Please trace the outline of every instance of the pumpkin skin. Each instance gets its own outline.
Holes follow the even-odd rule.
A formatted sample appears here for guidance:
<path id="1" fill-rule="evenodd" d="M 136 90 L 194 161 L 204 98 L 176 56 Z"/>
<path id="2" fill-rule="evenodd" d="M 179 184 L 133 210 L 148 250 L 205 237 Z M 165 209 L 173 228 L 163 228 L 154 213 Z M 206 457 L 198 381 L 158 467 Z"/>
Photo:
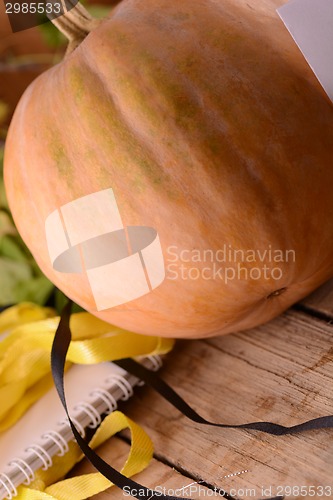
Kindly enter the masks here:
<path id="1" fill-rule="evenodd" d="M 26 91 L 17 108 L 9 130 L 5 152 L 5 182 L 10 206 L 19 231 L 44 273 L 73 300 L 103 320 L 140 333 L 177 337 L 206 337 L 247 329 L 266 322 L 306 295 L 333 275 L 333 107 L 275 11 L 278 2 L 202 0 L 125 0 L 64 61 L 37 78 Z M 48 253 L 44 229 L 47 216 L 57 208 L 77 198 L 110 187 L 114 190 L 124 225 L 147 225 L 157 229 L 165 256 L 168 248 L 216 252 L 226 244 L 238 249 L 294 249 L 296 260 L 278 264 L 284 273 L 281 279 L 244 279 L 225 282 L 220 279 L 167 279 L 151 293 L 118 307 L 97 312 L 86 277 L 81 274 L 65 274 L 53 270 Z M 177 262 L 192 268 L 193 262 Z M 277 265 L 265 259 L 270 268 Z M 199 269 L 208 263 L 195 263 Z"/>

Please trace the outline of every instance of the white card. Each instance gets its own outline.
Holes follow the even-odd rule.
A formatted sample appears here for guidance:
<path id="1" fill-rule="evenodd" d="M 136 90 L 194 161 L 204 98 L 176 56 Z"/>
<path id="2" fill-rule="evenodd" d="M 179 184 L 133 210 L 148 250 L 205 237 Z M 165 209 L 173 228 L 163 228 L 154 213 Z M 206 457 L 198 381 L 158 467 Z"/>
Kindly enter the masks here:
<path id="1" fill-rule="evenodd" d="M 333 0 L 293 0 L 276 10 L 289 31 L 329 97 L 333 103 Z"/>

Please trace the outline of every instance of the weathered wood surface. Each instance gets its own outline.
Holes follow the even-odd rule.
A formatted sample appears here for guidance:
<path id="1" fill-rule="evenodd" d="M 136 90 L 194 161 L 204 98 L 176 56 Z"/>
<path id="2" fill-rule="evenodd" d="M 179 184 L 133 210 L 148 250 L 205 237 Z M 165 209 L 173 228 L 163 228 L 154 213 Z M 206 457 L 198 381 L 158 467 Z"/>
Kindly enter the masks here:
<path id="1" fill-rule="evenodd" d="M 214 500 L 221 498 L 216 491 L 212 496 L 212 491 L 208 492 L 208 488 L 201 484 L 197 486 L 194 480 L 185 476 L 171 467 L 153 458 L 149 468 L 136 475 L 134 479 L 138 482 L 152 488 L 158 488 L 158 490 L 167 494 L 182 494 L 186 497 L 189 491 L 195 493 L 191 498 L 195 499 L 205 495 Z M 110 462 L 115 467 L 120 469 L 124 463 L 128 455 L 130 448 L 128 444 L 118 438 L 113 438 L 107 443 L 106 443 L 99 448 L 99 453 L 102 458 Z M 112 497 L 113 500 L 123 500 L 130 497 L 124 496 L 122 491 L 115 487 L 113 487 L 108 490 L 92 497 L 93 500 L 108 500 Z M 86 460 L 73 470 L 71 475 L 95 472 L 95 470 Z M 194 491 L 198 487 L 198 492 Z"/>
<path id="2" fill-rule="evenodd" d="M 302 302 L 310 313 L 292 309 L 270 323 L 249 331 L 209 340 L 178 342 L 174 351 L 166 360 L 161 374 L 197 411 L 210 420 L 231 424 L 255 421 L 271 421 L 290 426 L 309 419 L 333 413 L 333 326 L 328 319 L 315 317 L 310 311 L 333 315 L 333 282 Z M 166 467 L 178 469 L 189 476 L 225 490 L 235 498 L 248 499 L 268 498 L 269 490 L 262 492 L 262 487 L 271 488 L 271 497 L 279 493 L 277 487 L 298 486 L 332 486 L 332 494 L 320 498 L 333 498 L 333 429 L 327 429 L 277 437 L 254 431 L 219 429 L 190 422 L 150 389 L 145 387 L 137 390 L 137 396 L 122 406 L 126 413 L 145 428 L 154 441 L 157 464 L 143 472 L 141 480 L 149 487 L 163 480 Z M 288 494 L 286 489 L 286 499 L 312 498 L 310 489 L 308 495 Z M 118 495 L 114 490 L 97 496 L 95 500 Z M 174 476 L 167 477 L 170 485 L 178 484 Z M 104 457 L 108 457 L 108 444 L 104 448 Z"/>
<path id="3" fill-rule="evenodd" d="M 308 308 L 315 313 L 317 312 L 325 314 L 333 319 L 333 279 L 332 279 L 319 288 L 314 292 L 302 301 L 301 304 Z"/>

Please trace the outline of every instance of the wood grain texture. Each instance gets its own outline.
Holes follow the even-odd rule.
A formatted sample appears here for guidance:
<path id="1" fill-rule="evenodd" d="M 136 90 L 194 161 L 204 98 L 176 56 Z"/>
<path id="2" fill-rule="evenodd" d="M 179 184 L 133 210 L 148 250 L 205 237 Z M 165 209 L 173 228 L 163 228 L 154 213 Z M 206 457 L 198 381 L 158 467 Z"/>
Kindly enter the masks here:
<path id="1" fill-rule="evenodd" d="M 333 413 L 333 369 L 330 348 L 333 336 L 333 326 L 299 312 L 291 311 L 275 320 L 254 330 L 209 340 L 180 342 L 166 361 L 162 376 L 190 403 L 204 416 L 212 420 L 227 423 L 240 423 L 252 421 L 268 420 L 287 425 L 292 425 L 313 418 Z M 233 495 L 242 498 L 261 498 L 261 486 L 272 487 L 272 493 L 280 485 L 332 485 L 333 469 L 333 447 L 332 430 L 309 431 L 303 434 L 276 437 L 253 431 L 229 430 L 212 428 L 190 422 L 150 389 L 144 388 L 138 391 L 137 397 L 125 405 L 126 413 L 145 428 L 152 438 L 156 448 L 156 456 L 179 469 L 183 469 L 196 478 L 223 489 L 235 492 L 245 488 L 254 488 L 256 496 Z M 237 475 L 243 469 L 249 472 Z"/>
<path id="2" fill-rule="evenodd" d="M 148 469 L 146 469 L 132 478 L 139 483 L 158 490 L 159 491 L 164 491 L 169 494 L 173 494 L 174 489 L 176 494 L 186 496 L 187 492 L 192 492 L 191 499 L 207 497 L 215 499 L 220 498 L 217 492 L 210 490 L 208 493 L 208 488 L 202 485 L 194 485 L 192 479 L 185 476 L 168 466 L 155 459 L 153 459 Z M 119 438 L 113 438 L 98 449 L 98 452 L 102 458 L 120 469 L 127 457 L 129 452 L 130 446 Z M 92 497 L 93 500 L 107 500 L 111 498 L 114 500 L 124 500 L 131 497 L 124 495 L 122 491 L 116 487 L 112 487 L 106 491 Z M 96 471 L 87 461 L 83 461 L 72 470 L 72 475 L 78 475 Z"/>
<path id="3" fill-rule="evenodd" d="M 249 331 L 212 339 L 198 341 L 179 341 L 174 350 L 166 359 L 161 374 L 197 411 L 210 420 L 231 424 L 255 421 L 271 421 L 289 426 L 316 417 L 333 414 L 333 326 L 329 320 L 319 319 L 301 311 L 289 310 L 288 312 L 267 324 Z M 171 489 L 188 483 L 172 467 L 197 480 L 229 492 L 234 499 L 258 499 L 279 494 L 278 486 L 332 486 L 332 494 L 322 498 L 333 498 L 333 429 L 306 432 L 301 434 L 276 437 L 253 431 L 221 429 L 192 423 L 150 389 L 144 386 L 136 391 L 136 396 L 120 407 L 129 416 L 144 427 L 154 441 L 156 459 L 151 467 L 134 479 L 150 487 L 166 482 Z M 333 314 L 333 282 L 330 282 L 302 302 L 303 307 L 329 315 Z M 93 498 L 104 500 L 112 494 L 113 498 L 124 498 L 120 490 L 113 489 Z M 102 448 L 104 458 L 113 458 L 111 441 Z M 286 490 L 288 500 L 314 497 L 292 494 Z"/>
<path id="4" fill-rule="evenodd" d="M 333 319 L 333 279 L 323 285 L 310 295 L 300 303 L 314 312 L 318 311 L 319 312 L 324 314 Z"/>

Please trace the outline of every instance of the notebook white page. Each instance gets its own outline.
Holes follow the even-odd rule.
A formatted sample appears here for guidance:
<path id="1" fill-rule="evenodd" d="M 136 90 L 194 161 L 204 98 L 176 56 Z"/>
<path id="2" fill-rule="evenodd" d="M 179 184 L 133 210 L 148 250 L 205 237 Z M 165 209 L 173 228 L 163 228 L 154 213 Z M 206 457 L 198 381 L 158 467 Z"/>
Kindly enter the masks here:
<path id="1" fill-rule="evenodd" d="M 13 490 L 11 483 L 6 480 L 6 476 L 10 478 L 13 484 L 17 486 L 25 479 L 16 467 L 8 466 L 9 461 L 19 458 L 32 466 L 35 471 L 42 463 L 32 464 L 40 459 L 30 451 L 26 452 L 26 447 L 36 444 L 45 449 L 46 441 L 42 436 L 50 431 L 61 432 L 63 436 L 67 436 L 66 441 L 74 438 L 67 422 L 59 423 L 65 420 L 66 415 L 54 386 L 50 391 L 34 404 L 20 420 L 11 428 L 0 435 L 0 479 L 4 480 L 8 487 Z M 104 410 L 103 401 L 98 401 L 103 404 L 98 407 L 95 390 L 103 389 L 114 396 L 114 400 L 118 400 L 124 397 L 123 380 L 128 380 L 129 389 L 138 381 L 127 374 L 124 370 L 112 363 L 109 362 L 95 365 L 74 365 L 67 372 L 65 376 L 65 388 L 67 401 L 71 416 L 76 416 L 78 422 L 82 423 L 84 428 L 90 422 L 89 418 L 82 409 L 74 409 L 81 402 L 90 402 L 96 410 L 97 414 Z M 60 448 L 48 441 L 47 453 L 52 457 Z M 0 498 L 6 498 L 6 490 L 1 482 L 0 487 Z M 113 378 L 117 377 L 119 384 L 114 385 Z"/>

